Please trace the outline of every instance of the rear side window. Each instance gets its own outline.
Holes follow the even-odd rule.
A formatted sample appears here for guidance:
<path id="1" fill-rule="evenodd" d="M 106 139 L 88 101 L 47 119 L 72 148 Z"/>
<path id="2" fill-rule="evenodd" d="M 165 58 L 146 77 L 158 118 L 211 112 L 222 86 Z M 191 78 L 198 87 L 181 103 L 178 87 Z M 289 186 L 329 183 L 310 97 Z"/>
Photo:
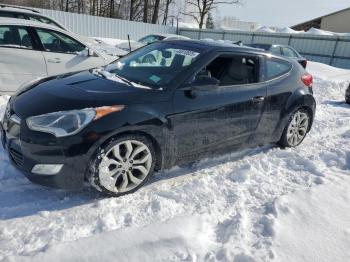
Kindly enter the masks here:
<path id="1" fill-rule="evenodd" d="M 291 68 L 291 64 L 285 61 L 278 59 L 269 59 L 269 57 L 266 61 L 266 79 L 269 80 L 280 76 L 285 74 L 289 72 Z"/>
<path id="2" fill-rule="evenodd" d="M 272 46 L 269 50 L 272 54 L 279 55 L 283 54 L 281 52 L 281 48 L 278 46 Z"/>
<path id="3" fill-rule="evenodd" d="M 0 17 L 4 17 L 15 18 L 15 13 L 11 12 L 2 12 L 4 11 L 0 12 Z"/>
<path id="4" fill-rule="evenodd" d="M 19 48 L 30 49 L 34 48 L 29 33 L 25 27 L 11 26 L 0 26 L 0 47 Z"/>
<path id="5" fill-rule="evenodd" d="M 285 47 L 283 47 L 282 50 L 283 50 L 283 54 L 287 57 L 289 57 L 296 58 L 297 56 L 297 55 L 292 49 Z"/>
<path id="6" fill-rule="evenodd" d="M 13 12 L 10 12 L 0 11 L 0 17 L 16 18 L 21 19 L 25 19 L 25 16 L 22 14 L 17 13 Z"/>

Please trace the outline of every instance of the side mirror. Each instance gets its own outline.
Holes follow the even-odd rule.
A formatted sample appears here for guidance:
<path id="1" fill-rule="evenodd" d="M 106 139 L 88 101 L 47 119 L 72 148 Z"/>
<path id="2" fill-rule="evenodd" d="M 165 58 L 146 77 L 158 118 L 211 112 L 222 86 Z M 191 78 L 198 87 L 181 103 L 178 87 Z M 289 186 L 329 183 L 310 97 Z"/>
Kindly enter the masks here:
<path id="1" fill-rule="evenodd" d="M 97 56 L 95 52 L 93 52 L 95 51 L 87 47 L 85 49 L 79 52 L 77 52 L 77 55 L 80 56 L 90 57 L 91 56 Z"/>
<path id="2" fill-rule="evenodd" d="M 217 79 L 216 78 L 204 75 L 205 76 L 199 76 L 193 81 L 191 85 L 193 91 L 212 91 L 218 88 L 220 83 L 221 82 Z"/>
<path id="3" fill-rule="evenodd" d="M 96 56 L 96 55 L 94 51 L 95 50 L 93 50 L 89 48 L 88 49 L 88 56 Z"/>

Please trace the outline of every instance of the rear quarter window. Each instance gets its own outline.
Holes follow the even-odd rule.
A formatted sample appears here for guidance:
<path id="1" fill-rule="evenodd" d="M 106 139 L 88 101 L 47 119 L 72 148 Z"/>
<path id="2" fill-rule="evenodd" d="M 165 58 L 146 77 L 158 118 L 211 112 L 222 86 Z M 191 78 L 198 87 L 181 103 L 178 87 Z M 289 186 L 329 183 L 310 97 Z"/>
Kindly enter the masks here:
<path id="1" fill-rule="evenodd" d="M 266 61 L 266 80 L 270 80 L 278 77 L 288 73 L 291 69 L 292 65 L 289 62 L 278 59 L 271 58 L 267 58 Z"/>

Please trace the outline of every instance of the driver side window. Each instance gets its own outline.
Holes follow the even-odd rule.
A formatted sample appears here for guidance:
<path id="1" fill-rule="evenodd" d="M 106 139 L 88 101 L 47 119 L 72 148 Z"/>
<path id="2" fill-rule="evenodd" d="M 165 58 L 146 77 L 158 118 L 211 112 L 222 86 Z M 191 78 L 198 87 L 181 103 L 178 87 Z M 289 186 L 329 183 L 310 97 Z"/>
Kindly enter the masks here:
<path id="1" fill-rule="evenodd" d="M 229 86 L 249 84 L 257 83 L 258 81 L 259 68 L 258 65 L 258 57 L 247 56 L 241 55 L 223 55 L 216 58 L 199 72 L 196 77 L 205 76 L 216 78 L 220 82 L 219 86 Z"/>
<path id="2" fill-rule="evenodd" d="M 47 29 L 37 28 L 36 30 L 40 39 L 41 42 L 46 51 L 50 52 L 67 53 L 76 53 L 84 50 L 85 46 L 77 41 L 59 32 Z"/>

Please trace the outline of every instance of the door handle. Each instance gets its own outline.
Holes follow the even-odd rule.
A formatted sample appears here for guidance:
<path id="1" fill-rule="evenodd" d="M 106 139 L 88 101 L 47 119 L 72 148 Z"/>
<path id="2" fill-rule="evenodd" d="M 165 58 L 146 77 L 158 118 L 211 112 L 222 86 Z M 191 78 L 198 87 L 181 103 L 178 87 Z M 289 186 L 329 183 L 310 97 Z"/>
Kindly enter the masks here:
<path id="1" fill-rule="evenodd" d="M 54 58 L 52 59 L 48 59 L 48 62 L 51 63 L 61 63 L 61 59 L 59 58 Z"/>
<path id="2" fill-rule="evenodd" d="M 257 96 L 252 98 L 251 97 L 251 101 L 254 103 L 256 103 L 263 102 L 265 98 L 266 97 L 261 96 Z"/>

